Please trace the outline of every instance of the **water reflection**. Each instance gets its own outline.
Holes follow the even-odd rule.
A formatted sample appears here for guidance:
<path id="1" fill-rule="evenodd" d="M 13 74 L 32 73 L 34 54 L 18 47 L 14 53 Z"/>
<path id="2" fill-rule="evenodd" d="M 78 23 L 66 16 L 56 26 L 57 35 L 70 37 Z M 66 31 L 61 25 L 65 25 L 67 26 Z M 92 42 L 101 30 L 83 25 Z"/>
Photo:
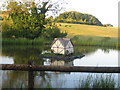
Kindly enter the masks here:
<path id="1" fill-rule="evenodd" d="M 12 57 L 4 56 L 0 56 L 0 64 L 14 64 L 14 59 Z"/>
<path id="2" fill-rule="evenodd" d="M 27 87 L 27 83 L 28 85 L 27 80 L 28 82 L 27 77 L 28 76 L 27 72 L 23 71 L 0 71 L 1 74 L 2 72 L 2 88 L 23 88 Z"/>
<path id="3" fill-rule="evenodd" d="M 97 50 L 95 50 L 97 51 L 91 54 L 86 54 L 86 56 L 80 59 L 75 59 L 74 62 L 74 66 L 98 66 L 96 67 L 102 66 L 107 67 L 105 66 L 114 67 L 118 67 L 118 51 L 114 50 L 109 50 L 109 53 L 103 52 L 103 50 L 99 49 Z"/>
<path id="4" fill-rule="evenodd" d="M 14 59 L 14 64 L 28 64 L 28 61 L 34 60 L 35 62 L 35 64 L 39 64 L 43 65 L 42 59 L 41 61 L 39 56 L 40 54 L 44 49 L 44 47 L 36 46 L 38 47 L 26 46 L 19 46 L 21 47 L 15 46 L 5 46 L 7 47 L 3 47 L 2 50 L 2 55 L 10 57 L 13 57 Z M 46 49 L 48 48 L 46 47 L 45 47 Z"/>
<path id="5" fill-rule="evenodd" d="M 30 60 L 34 60 L 36 63 L 36 64 L 40 63 L 39 64 L 43 64 L 43 59 L 41 60 L 39 56 L 42 52 L 47 50 L 51 47 L 41 46 L 3 46 L 2 49 L 2 56 L 0 57 L 5 57 L 2 59 L 6 58 L 6 60 L 9 56 L 10 57 L 9 59 L 13 58 L 14 60 L 14 64 L 27 64 L 29 59 L 30 62 Z M 95 54 L 98 49 L 99 49 L 103 51 L 103 55 L 104 54 L 111 52 L 113 52 L 111 51 L 115 49 L 104 48 L 94 47 L 85 47 L 77 46 L 75 47 L 75 51 L 74 55 L 80 55 L 81 53 L 87 55 L 85 56 L 92 55 L 94 56 L 94 52 Z M 102 54 L 98 52 L 97 52 L 97 54 Z M 42 62 L 40 62 L 39 61 L 40 61 Z"/>
<path id="6" fill-rule="evenodd" d="M 111 76 L 113 77 L 111 78 L 114 78 L 116 85 L 117 88 L 118 86 L 118 82 L 119 82 L 118 78 L 118 74 L 112 74 L 108 73 L 110 74 L 96 73 L 92 74 L 94 73 L 60 73 L 46 72 L 48 74 L 45 74 L 44 78 L 38 75 L 36 75 L 35 80 L 35 87 L 44 88 L 50 87 L 53 88 L 81 88 L 79 87 L 81 82 L 84 80 L 87 80 L 85 79 L 89 76 L 91 76 L 94 81 L 94 79 L 95 77 L 100 78 L 101 78 L 102 75 L 104 78 Z"/>
<path id="7" fill-rule="evenodd" d="M 59 66 L 73 66 L 73 61 L 69 61 L 59 60 L 53 60 L 46 58 L 44 58 L 44 65 L 48 65 Z"/>
<path id="8" fill-rule="evenodd" d="M 0 61 L 1 64 L 28 64 L 28 61 L 33 60 L 35 61 L 35 64 L 42 65 L 68 66 L 113 66 L 118 66 L 118 51 L 112 48 L 108 48 L 90 47 L 78 47 L 80 46 L 75 47 L 75 55 L 85 54 L 85 57 L 81 58 L 82 59 L 77 59 L 69 61 L 59 60 L 46 59 L 46 58 L 41 59 L 39 56 L 42 52 L 48 50 L 49 48 L 50 47 L 36 46 L 14 46 L 3 46 L 2 51 L 2 56 L 0 56 L 1 59 L 2 57 L 2 61 Z M 45 71 L 43 72 L 34 72 L 35 77 L 34 78 L 35 88 L 40 88 L 44 87 L 44 88 L 48 87 L 59 88 L 76 88 L 79 86 L 80 82 L 81 79 L 85 79 L 90 73 L 72 73 L 52 72 Z M 0 75 L 1 73 L 3 77 L 2 82 L 3 88 L 23 88 L 28 87 L 28 72 L 16 71 L 0 71 Z M 113 74 L 114 78 L 115 78 L 116 82 L 118 82 L 117 80 L 118 74 Z M 96 74 L 100 76 L 102 74 Z M 105 76 L 109 75 L 111 74 L 107 74 Z M 92 74 L 93 76 L 95 75 L 93 74 Z"/>

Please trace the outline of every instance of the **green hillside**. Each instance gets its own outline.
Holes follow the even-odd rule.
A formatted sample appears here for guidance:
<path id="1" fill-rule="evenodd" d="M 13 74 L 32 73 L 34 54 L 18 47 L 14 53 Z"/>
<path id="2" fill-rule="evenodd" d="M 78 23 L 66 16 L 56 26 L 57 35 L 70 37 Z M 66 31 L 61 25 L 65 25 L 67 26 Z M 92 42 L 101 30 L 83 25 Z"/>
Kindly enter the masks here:
<path id="1" fill-rule="evenodd" d="M 56 16 L 55 21 L 63 23 L 64 21 L 64 23 L 68 23 L 81 24 L 85 24 L 92 25 L 103 26 L 103 25 L 95 16 L 88 14 L 86 14 L 74 11 L 68 11 L 70 12 L 65 12 L 61 14 L 57 17 Z"/>
<path id="2" fill-rule="evenodd" d="M 91 25 L 77 24 L 63 23 L 57 23 L 59 27 L 62 31 L 66 31 L 68 34 L 69 35 L 73 35 L 73 36 L 77 35 L 90 36 L 106 37 L 118 37 L 118 28 L 116 27 L 107 27 L 97 26 Z"/>

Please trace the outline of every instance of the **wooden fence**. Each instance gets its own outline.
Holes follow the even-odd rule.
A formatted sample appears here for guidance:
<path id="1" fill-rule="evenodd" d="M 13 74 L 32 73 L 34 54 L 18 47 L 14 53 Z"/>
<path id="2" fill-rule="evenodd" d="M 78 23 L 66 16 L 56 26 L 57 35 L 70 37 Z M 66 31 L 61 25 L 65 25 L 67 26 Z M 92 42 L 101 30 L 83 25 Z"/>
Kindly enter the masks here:
<path id="1" fill-rule="evenodd" d="M 34 65 L 20 64 L 1 64 L 0 67 L 2 67 L 2 70 L 13 70 L 26 71 L 30 71 L 28 70 L 33 71 L 52 71 L 67 72 L 84 72 L 99 73 L 120 73 L 120 67 L 93 67 L 79 66 L 48 66 L 38 65 Z"/>
<path id="2" fill-rule="evenodd" d="M 12 70 L 19 71 L 17 70 L 22 71 L 28 71 L 28 89 L 31 88 L 29 89 L 34 89 L 34 71 L 51 71 L 66 72 L 84 72 L 99 73 L 120 73 L 120 67 L 90 67 L 76 66 L 46 66 L 40 65 L 26 64 L 0 64 L 0 67 L 2 67 L 2 70 Z"/>

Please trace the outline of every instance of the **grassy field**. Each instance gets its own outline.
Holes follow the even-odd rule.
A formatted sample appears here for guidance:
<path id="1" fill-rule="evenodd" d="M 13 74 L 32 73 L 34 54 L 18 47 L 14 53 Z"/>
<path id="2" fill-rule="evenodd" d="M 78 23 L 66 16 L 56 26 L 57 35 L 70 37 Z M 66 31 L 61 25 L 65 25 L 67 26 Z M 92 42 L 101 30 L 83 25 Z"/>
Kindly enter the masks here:
<path id="1" fill-rule="evenodd" d="M 64 31 L 68 33 L 67 38 L 71 38 L 72 41 L 74 45 L 89 46 L 96 46 L 109 47 L 113 47 L 118 48 L 118 27 L 106 27 L 98 26 L 90 25 L 78 24 L 62 23 L 57 23 L 59 27 L 62 31 Z"/>
<path id="2" fill-rule="evenodd" d="M 78 35 L 91 36 L 106 37 L 118 37 L 118 27 L 104 27 L 92 25 L 77 24 L 63 23 L 57 23 L 61 26 L 58 27 L 63 31 L 66 31 L 68 34 L 69 35 L 73 36 Z"/>

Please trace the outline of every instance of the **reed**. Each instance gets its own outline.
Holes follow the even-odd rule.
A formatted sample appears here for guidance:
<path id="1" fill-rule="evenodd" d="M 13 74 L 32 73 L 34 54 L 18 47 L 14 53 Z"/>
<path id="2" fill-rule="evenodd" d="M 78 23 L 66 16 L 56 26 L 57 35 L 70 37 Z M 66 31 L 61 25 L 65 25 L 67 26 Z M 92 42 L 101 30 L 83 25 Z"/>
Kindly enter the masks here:
<path id="1" fill-rule="evenodd" d="M 9 38 L 2 38 L 1 41 L 2 39 L 1 43 L 2 41 L 2 45 L 43 45 L 47 43 L 50 43 L 51 40 L 44 38 L 39 38 L 32 40 L 31 40 L 24 38 L 13 39 Z"/>
<path id="2" fill-rule="evenodd" d="M 105 76 L 103 75 L 99 76 L 97 75 L 91 76 L 93 75 L 88 75 L 86 79 L 81 80 L 80 83 L 79 88 L 115 88 L 116 84 L 114 78 L 113 79 L 112 75 Z"/>
<path id="3" fill-rule="evenodd" d="M 73 38 L 71 39 L 74 45 L 88 46 L 95 46 L 108 47 L 113 47 L 117 48 L 118 46 L 118 39 L 117 38 L 103 37 L 97 37 L 83 36 L 73 36 L 75 37 L 71 37 Z"/>
<path id="4" fill-rule="evenodd" d="M 118 42 L 118 38 L 106 37 L 99 37 L 85 36 L 81 36 L 77 35 L 79 36 L 67 36 L 67 38 L 71 38 L 71 42 L 72 41 L 74 46 L 92 46 L 107 47 L 113 47 L 117 49 L 119 49 L 120 47 L 120 43 Z M 42 38 L 39 38 L 32 40 L 24 38 L 10 39 L 12 38 L 4 38 L 0 39 L 0 40 L 2 43 L 2 45 L 50 45 L 52 43 L 53 39 L 51 39 L 40 37 Z"/>

